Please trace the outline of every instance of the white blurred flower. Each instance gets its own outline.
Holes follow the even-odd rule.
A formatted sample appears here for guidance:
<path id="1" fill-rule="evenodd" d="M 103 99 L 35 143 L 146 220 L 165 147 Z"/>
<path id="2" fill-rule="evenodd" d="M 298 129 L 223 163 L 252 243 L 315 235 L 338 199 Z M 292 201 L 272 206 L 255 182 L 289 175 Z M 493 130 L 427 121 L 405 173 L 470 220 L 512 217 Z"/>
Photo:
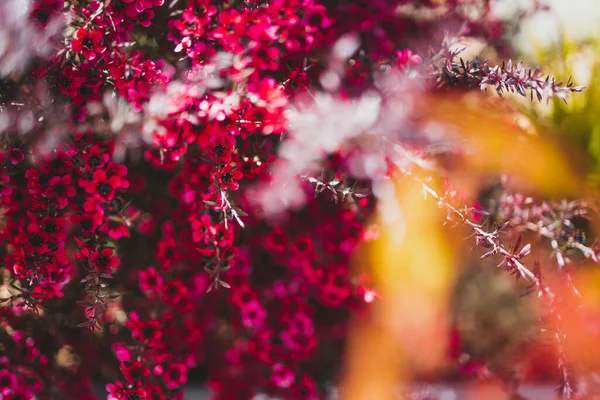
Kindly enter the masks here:
<path id="1" fill-rule="evenodd" d="M 330 91 L 338 86 L 334 79 L 337 72 L 336 60 L 357 50 L 358 42 L 352 35 L 339 39 L 333 49 L 328 71 L 321 75 L 321 82 L 327 92 L 315 93 L 304 99 L 299 97 L 287 110 L 288 132 L 279 149 L 280 162 L 272 168 L 272 179 L 270 183 L 257 189 L 253 194 L 253 198 L 267 215 L 275 216 L 285 210 L 301 206 L 305 200 L 305 195 L 301 187 L 302 178 L 318 173 L 325 158 L 330 154 L 344 151 L 346 165 L 354 178 L 370 180 L 374 185 L 386 179 L 388 157 L 392 156 L 400 163 L 404 162 L 392 146 L 398 142 L 444 142 L 446 137 L 433 130 L 423 132 L 409 123 L 414 107 L 414 96 L 419 95 L 424 88 L 424 67 L 419 66 L 399 72 L 393 66 L 374 75 L 374 89 L 355 99 L 345 100 Z M 413 161 L 405 157 L 408 165 Z"/>
<path id="2" fill-rule="evenodd" d="M 357 33 L 352 32 L 344 35 L 337 40 L 333 47 L 333 56 L 339 59 L 347 59 L 351 57 L 359 48 L 361 44 Z"/>
<path id="3" fill-rule="evenodd" d="M 110 129 L 112 133 L 117 133 L 123 130 L 123 128 L 129 125 L 139 124 L 141 120 L 141 115 L 133 111 L 126 100 L 120 97 L 112 95 L 113 94 L 106 92 L 103 98 L 103 103 L 107 110 L 110 116 Z"/>
<path id="4" fill-rule="evenodd" d="M 343 100 L 329 93 L 317 93 L 314 97 L 314 101 L 308 105 L 299 103 L 296 107 L 288 108 L 289 136 L 282 144 L 279 151 L 281 165 L 273 170 L 273 180 L 267 187 L 260 191 L 258 200 L 264 211 L 270 214 L 276 214 L 288 208 L 294 208 L 302 205 L 305 199 L 300 186 L 300 176 L 310 174 L 318 168 L 324 157 L 337 151 L 351 140 L 368 131 L 378 120 L 381 108 L 381 98 L 376 92 L 367 92 L 358 99 L 351 101 Z"/>
<path id="5" fill-rule="evenodd" d="M 41 29 L 32 21 L 28 17 L 30 4 L 29 0 L 0 0 L 0 77 L 16 72 L 23 71 L 25 67 L 31 59 L 35 57 L 48 55 L 52 50 L 49 39 L 58 33 L 62 27 L 64 22 L 62 18 L 57 17 L 49 21 L 48 25 L 45 29 Z"/>
<path id="6" fill-rule="evenodd" d="M 360 47 L 361 43 L 358 34 L 351 32 L 340 37 L 333 46 L 332 51 L 328 59 L 328 67 L 320 76 L 319 81 L 324 89 L 332 93 L 337 91 L 341 84 L 345 69 L 347 68 L 347 61 Z"/>

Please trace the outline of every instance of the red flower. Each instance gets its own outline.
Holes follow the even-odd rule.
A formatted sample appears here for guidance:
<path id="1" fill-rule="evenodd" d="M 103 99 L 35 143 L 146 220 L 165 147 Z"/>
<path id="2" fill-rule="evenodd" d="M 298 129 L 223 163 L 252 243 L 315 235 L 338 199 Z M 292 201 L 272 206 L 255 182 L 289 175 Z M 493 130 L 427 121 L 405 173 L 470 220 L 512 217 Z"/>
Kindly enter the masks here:
<path id="1" fill-rule="evenodd" d="M 102 224 L 102 217 L 94 214 L 74 214 L 70 217 L 70 221 L 72 224 L 80 226 L 82 231 L 82 235 L 88 236 L 94 233 L 98 226 Z"/>
<path id="2" fill-rule="evenodd" d="M 141 385 L 144 378 L 147 378 L 151 373 L 149 368 L 145 367 L 143 363 L 138 361 L 134 362 L 125 362 L 121 364 L 121 370 L 126 380 L 129 384 L 137 385 Z"/>
<path id="3" fill-rule="evenodd" d="M 414 54 L 410 49 L 405 49 L 403 50 L 397 50 L 396 53 L 397 60 L 396 65 L 401 71 L 408 65 L 416 65 L 422 62 L 421 56 Z"/>
<path id="4" fill-rule="evenodd" d="M 298 236 L 295 240 L 291 247 L 292 251 L 298 256 L 303 256 L 308 255 L 313 252 L 314 248 L 313 239 L 309 236 Z"/>
<path id="5" fill-rule="evenodd" d="M 263 237 L 263 239 L 265 248 L 270 251 L 278 253 L 284 252 L 287 247 L 289 242 L 289 238 L 286 232 L 280 227 L 276 227 Z"/>
<path id="6" fill-rule="evenodd" d="M 82 160 L 86 163 L 86 167 L 94 170 L 102 167 L 108 163 L 110 159 L 109 155 L 102 151 L 101 147 L 97 145 L 93 145 L 87 150 L 89 151 L 84 152 L 82 156 Z"/>
<path id="7" fill-rule="evenodd" d="M 106 271 L 119 266 L 120 264 L 120 258 L 113 256 L 113 250 L 110 248 L 105 248 L 100 251 L 94 251 L 91 256 L 91 260 L 98 269 L 102 271 Z"/>
<path id="8" fill-rule="evenodd" d="M 297 92 L 304 92 L 309 84 L 309 80 L 308 75 L 303 69 L 295 69 L 288 77 L 288 79 L 284 82 L 285 86 L 285 93 L 290 96 Z"/>
<path id="9" fill-rule="evenodd" d="M 60 71 L 60 75 L 58 81 L 59 90 L 64 94 L 75 98 L 81 95 L 80 90 L 82 86 L 87 80 L 86 76 L 79 70 L 75 70 L 72 66 L 68 65 Z"/>
<path id="10" fill-rule="evenodd" d="M 137 388 L 133 389 L 129 389 L 125 391 L 124 395 L 124 399 L 129 400 L 145 400 L 148 398 L 145 390 L 141 388 Z"/>
<path id="11" fill-rule="evenodd" d="M 92 61 L 96 59 L 98 55 L 104 53 L 107 48 L 103 44 L 103 35 L 101 31 L 97 30 L 93 30 L 89 31 L 84 28 L 79 28 L 76 32 L 70 46 L 74 52 L 81 53 L 87 60 Z"/>
<path id="12" fill-rule="evenodd" d="M 46 166 L 39 169 L 35 168 L 31 168 L 26 171 L 25 175 L 27 179 L 27 187 L 29 190 L 30 194 L 38 195 L 44 192 L 51 179 L 51 169 Z"/>
<path id="13" fill-rule="evenodd" d="M 231 164 L 227 164 L 222 170 L 216 173 L 216 177 L 222 189 L 236 191 L 239 187 L 239 183 L 236 181 L 244 177 L 240 170 L 234 170 Z"/>
<path id="14" fill-rule="evenodd" d="M 241 309 L 242 319 L 243 323 L 246 327 L 253 328 L 260 328 L 263 324 L 267 316 L 267 314 L 265 310 L 258 301 L 254 300 L 245 304 Z"/>
<path id="15" fill-rule="evenodd" d="M 136 339 L 150 347 L 155 347 L 155 341 L 159 340 L 162 336 L 162 322 L 158 320 L 141 321 L 136 313 L 131 313 L 130 318 L 127 322 L 127 326 L 132 332 L 132 336 Z"/>
<path id="16" fill-rule="evenodd" d="M 86 193 L 92 194 L 96 193 L 108 200 L 112 200 L 117 189 L 121 188 L 121 180 L 120 176 L 112 176 L 109 178 L 105 170 L 97 170 L 93 173 L 92 180 L 87 180 L 83 179 L 79 181 L 80 186 L 83 187 Z"/>
<path id="17" fill-rule="evenodd" d="M 291 368 L 287 366 L 282 363 L 278 363 L 273 366 L 273 371 L 271 377 L 272 382 L 277 386 L 281 388 L 288 388 L 294 382 L 295 378 L 294 374 Z"/>
<path id="18" fill-rule="evenodd" d="M 117 382 L 114 384 L 107 384 L 106 387 L 108 394 L 107 400 L 121 400 L 126 399 L 125 394 L 125 388 L 124 388 L 122 383 L 121 382 Z"/>
<path id="19" fill-rule="evenodd" d="M 269 46 L 263 45 L 255 49 L 253 56 L 254 62 L 258 69 L 265 70 L 277 70 L 279 66 L 278 60 L 281 54 L 280 49 L 276 46 Z"/>
<path id="20" fill-rule="evenodd" d="M 124 222 L 120 220 L 119 221 L 115 220 L 109 220 L 106 224 L 101 227 L 100 230 L 103 234 L 107 234 L 111 239 L 118 239 L 124 237 L 129 237 L 130 235 L 129 230 Z"/>
<path id="21" fill-rule="evenodd" d="M 342 275 L 344 273 L 342 269 L 339 271 L 329 271 L 324 277 L 321 291 L 319 294 L 320 300 L 325 304 L 333 308 L 341 307 L 345 301 L 350 297 L 351 293 L 347 277 Z"/>
<path id="22" fill-rule="evenodd" d="M 170 238 L 159 241 L 155 255 L 158 260 L 161 261 L 161 266 L 163 269 L 167 269 L 171 267 L 174 262 L 179 259 L 179 254 L 177 244 L 177 242 L 173 239 Z"/>
<path id="23" fill-rule="evenodd" d="M 26 229 L 27 235 L 25 245 L 30 249 L 39 253 L 42 253 L 48 250 L 47 244 L 48 238 L 45 232 L 36 224 L 32 224 L 34 223 L 28 225 Z"/>
<path id="24" fill-rule="evenodd" d="M 155 268 L 151 267 L 144 271 L 139 271 L 138 276 L 139 286 L 142 291 L 147 293 L 150 292 L 155 292 L 162 286 L 164 282 L 162 276 L 157 272 Z"/>
<path id="25" fill-rule="evenodd" d="M 221 163 L 222 162 L 227 163 L 231 162 L 232 158 L 232 153 L 235 148 L 235 140 L 232 136 L 220 135 L 215 135 L 210 138 L 209 145 L 209 149 L 217 163 Z"/>
<path id="26" fill-rule="evenodd" d="M 187 367 L 183 364 L 179 363 L 172 363 L 167 366 L 164 372 L 163 376 L 165 383 L 169 388 L 174 389 L 186 383 L 188 378 L 187 375 L 188 371 Z"/>
<path id="27" fill-rule="evenodd" d="M 153 384 L 149 385 L 146 385 L 145 388 L 147 398 L 153 400 L 167 400 L 167 398 L 165 394 L 164 393 L 164 389 L 163 389 L 158 385 Z"/>
<path id="28" fill-rule="evenodd" d="M 24 156 L 23 152 L 19 149 L 17 148 L 13 148 L 10 152 L 10 159 L 12 164 L 15 165 L 19 164 L 20 162 L 24 160 Z"/>
<path id="29" fill-rule="evenodd" d="M 66 222 L 65 218 L 53 218 L 49 216 L 43 218 L 40 225 L 43 232 L 50 238 L 56 240 L 60 240 L 65 238 L 66 232 L 65 233 Z"/>
<path id="30" fill-rule="evenodd" d="M 0 371 L 0 394 L 10 391 L 17 387 L 17 377 L 13 374 L 6 370 L 2 370 L 4 371 Z"/>
<path id="31" fill-rule="evenodd" d="M 46 195 L 50 198 L 54 198 L 58 204 L 59 208 L 64 208 L 68 205 L 69 201 L 68 199 L 74 197 L 76 193 L 76 189 L 72 184 L 72 179 L 71 175 L 65 175 L 61 177 L 57 176 L 53 176 L 50 180 L 49 185 L 46 191 Z"/>
<path id="32" fill-rule="evenodd" d="M 30 400 L 34 398 L 33 394 L 20 389 L 17 389 L 11 393 L 6 395 L 6 397 L 2 397 L 2 399 L 9 400 Z"/>
<path id="33" fill-rule="evenodd" d="M 190 291 L 181 280 L 174 280 L 169 283 L 162 288 L 163 300 L 168 303 L 175 307 L 180 307 L 184 308 L 190 305 L 186 301 L 189 297 Z"/>
<path id="34" fill-rule="evenodd" d="M 306 400 L 311 400 L 319 398 L 317 394 L 317 387 L 311 376 L 305 375 L 291 387 L 289 393 L 292 398 L 296 398 Z"/>
<path id="35" fill-rule="evenodd" d="M 231 302 L 240 309 L 245 307 L 249 303 L 258 300 L 258 296 L 252 289 L 248 284 L 241 284 L 236 286 L 236 290 L 231 292 Z"/>

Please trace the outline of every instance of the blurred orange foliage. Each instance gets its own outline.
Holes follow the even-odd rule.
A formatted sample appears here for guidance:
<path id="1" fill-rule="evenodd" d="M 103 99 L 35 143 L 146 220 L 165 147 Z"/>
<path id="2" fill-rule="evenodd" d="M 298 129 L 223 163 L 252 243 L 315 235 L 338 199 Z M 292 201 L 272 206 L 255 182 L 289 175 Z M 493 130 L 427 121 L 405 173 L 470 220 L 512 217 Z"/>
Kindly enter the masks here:
<path id="1" fill-rule="evenodd" d="M 417 374 L 433 370 L 443 363 L 446 356 L 450 293 L 454 283 L 457 257 L 443 227 L 446 214 L 443 203 L 436 200 L 435 193 L 440 193 L 440 177 L 416 166 L 391 184 L 381 199 L 381 206 L 377 220 L 380 227 L 380 237 L 367 248 L 367 259 L 382 298 L 372 304 L 369 317 L 355 321 L 349 351 L 348 367 L 342 389 L 342 399 L 398 399 L 398 391 Z M 464 152 L 445 166 L 444 176 L 458 182 L 464 198 L 474 198 L 485 177 L 508 174 L 515 185 L 514 189 L 545 197 L 580 197 L 586 194 L 583 181 L 570 166 L 561 149 L 538 135 L 527 132 L 515 122 L 514 114 L 494 106 L 497 102 L 482 94 L 448 94 L 418 98 L 413 118 L 422 129 L 432 126 L 452 135 L 466 145 Z M 587 368 L 600 368 L 600 358 L 590 357 L 588 349 L 600 346 L 600 274 L 596 273 L 591 277 L 583 277 L 584 296 L 590 304 L 595 324 L 575 318 L 575 313 L 564 312 L 570 336 L 576 345 L 567 348 L 577 360 L 589 359 Z M 471 398 L 507 398 L 506 394 L 493 388 L 482 397 L 478 388 Z M 590 336 L 588 329 L 595 326 L 595 334 Z"/>

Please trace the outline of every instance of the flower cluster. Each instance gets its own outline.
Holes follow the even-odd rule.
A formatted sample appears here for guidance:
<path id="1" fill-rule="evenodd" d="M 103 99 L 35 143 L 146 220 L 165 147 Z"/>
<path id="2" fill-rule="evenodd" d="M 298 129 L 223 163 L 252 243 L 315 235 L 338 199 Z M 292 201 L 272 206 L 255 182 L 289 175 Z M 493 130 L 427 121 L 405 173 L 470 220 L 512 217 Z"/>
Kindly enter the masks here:
<path id="1" fill-rule="evenodd" d="M 494 85 L 498 93 L 510 88 L 561 97 L 582 88 L 559 85 L 519 66 L 495 67 L 477 61 L 459 64 L 443 38 L 443 31 L 463 26 L 462 35 L 478 36 L 499 48 L 506 46 L 503 34 L 510 21 L 494 20 L 489 1 L 467 1 L 450 8 L 441 2 L 293 0 L 178 0 L 34 0 L 18 14 L 27 30 L 8 22 L 13 0 L 0 8 L 0 60 L 0 372 L 0 399 L 49 398 L 58 388 L 67 399 L 94 399 L 93 383 L 104 382 L 109 400 L 182 399 L 182 387 L 193 378 L 207 383 L 217 399 L 246 399 L 260 393 L 290 399 L 324 399 L 337 381 L 353 316 L 360 316 L 380 297 L 363 265 L 352 267 L 354 252 L 378 236 L 378 226 L 371 224 L 384 184 L 400 170 L 429 163 L 418 156 L 449 138 L 420 128 L 410 115 L 413 97 L 449 84 Z M 570 222 L 579 216 L 579 204 L 545 204 L 528 212 L 529 202 L 506 194 L 498 217 L 509 221 L 503 228 L 534 231 L 548 239 L 560 268 L 575 259 L 564 252 L 575 249 L 598 263 L 600 250 L 585 245 L 584 232 Z M 506 248 L 499 238 L 500 229 L 487 230 L 483 222 L 444 202 L 476 236 L 477 244 L 502 260 L 506 270 L 530 281 L 531 289 L 552 296 L 536 269 L 525 267 L 521 260 L 529 254 L 529 247 Z M 563 213 L 562 225 L 546 219 L 550 210 Z M 426 37 L 439 52 L 419 52 Z M 14 65 L 29 63 L 19 74 Z M 398 157 L 398 148 L 411 150 Z"/>

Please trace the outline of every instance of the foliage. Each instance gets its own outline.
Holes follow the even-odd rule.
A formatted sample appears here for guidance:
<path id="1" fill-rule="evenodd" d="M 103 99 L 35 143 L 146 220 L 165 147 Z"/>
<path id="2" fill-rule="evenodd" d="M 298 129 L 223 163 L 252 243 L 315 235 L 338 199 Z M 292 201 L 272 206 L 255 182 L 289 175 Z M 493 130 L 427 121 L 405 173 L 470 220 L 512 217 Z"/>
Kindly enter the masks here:
<path id="1" fill-rule="evenodd" d="M 543 376 L 559 383 L 562 395 L 578 394 L 577 354 L 566 343 L 570 333 L 561 321 L 567 302 L 571 307 L 580 295 L 573 272 L 578 265 L 599 263 L 600 249 L 593 239 L 593 201 L 559 150 L 540 137 L 528 135 L 515 122 L 521 115 L 495 95 L 510 91 L 539 99 L 561 99 L 584 88 L 569 81 L 564 85 L 521 63 L 496 66 L 489 61 L 460 59 L 460 39 L 475 36 L 504 54 L 510 54 L 510 36 L 523 13 L 508 21 L 495 18 L 490 1 L 184 0 L 6 0 L 0 4 L 0 274 L 0 399 L 48 399 L 58 392 L 66 399 L 95 399 L 92 382 L 105 382 L 109 400 L 183 399 L 182 387 L 191 379 L 207 383 L 216 399 L 245 399 L 260 394 L 289 399 L 325 398 L 339 382 L 352 393 L 385 398 L 394 382 L 431 377 L 460 379 L 475 376 L 498 381 L 514 395 L 519 390 L 509 371 L 527 360 L 528 349 L 517 363 L 501 363 L 484 352 L 472 351 L 462 312 L 448 310 L 456 258 L 476 263 L 459 242 L 448 247 L 445 236 L 471 237 L 479 257 L 518 279 L 513 293 L 535 294 L 540 310 L 526 344 L 549 343 L 550 367 L 537 369 L 524 380 Z M 413 376 L 378 362 L 415 334 L 431 354 L 407 351 L 406 365 L 418 365 Z M 381 331 L 352 330 L 351 321 L 383 321 Z M 491 196 L 483 190 L 481 180 L 503 176 Z M 373 244 L 376 257 L 361 259 L 361 251 Z M 412 325 L 415 308 L 427 323 Z"/>

